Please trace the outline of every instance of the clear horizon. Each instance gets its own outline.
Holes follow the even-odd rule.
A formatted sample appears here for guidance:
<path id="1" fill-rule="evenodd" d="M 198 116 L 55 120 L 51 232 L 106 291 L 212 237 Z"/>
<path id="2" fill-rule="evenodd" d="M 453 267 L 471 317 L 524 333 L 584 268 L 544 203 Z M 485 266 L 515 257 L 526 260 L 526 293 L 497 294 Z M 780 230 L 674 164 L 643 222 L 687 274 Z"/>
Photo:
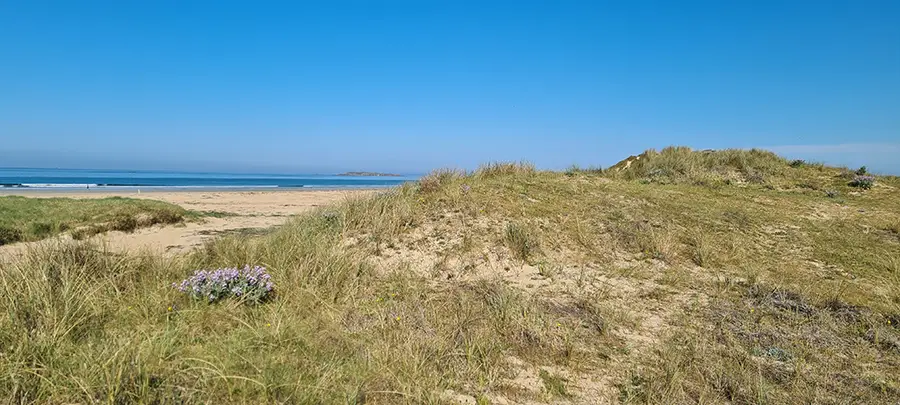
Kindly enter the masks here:
<path id="1" fill-rule="evenodd" d="M 8 170 L 37 171 L 43 170 L 52 171 L 102 172 L 117 173 L 126 173 L 130 172 L 145 173 L 176 174 L 205 174 L 246 176 L 264 176 L 268 175 L 275 176 L 336 176 L 356 172 L 363 172 L 383 174 L 398 175 L 402 177 L 408 177 L 424 175 L 428 173 L 399 173 L 383 172 L 367 170 L 347 170 L 335 172 L 308 172 L 304 173 L 296 172 L 240 172 L 216 171 L 161 169 L 140 169 L 118 168 L 88 168 L 60 167 L 24 167 L 0 166 L 0 171 Z"/>
<path id="2" fill-rule="evenodd" d="M 112 166 L 108 167 L 57 167 L 25 166 L 0 166 L 0 170 L 57 170 L 115 172 L 123 173 L 130 171 L 148 173 L 203 174 L 230 175 L 317 176 L 332 176 L 352 172 L 367 172 L 399 175 L 405 177 L 414 177 L 428 174 L 431 170 L 446 168 L 459 168 L 467 170 L 474 170 L 478 166 L 466 167 L 438 167 L 419 172 L 386 171 L 362 169 L 344 169 L 332 171 L 311 171 L 305 172 L 285 170 L 281 171 L 237 170 L 238 171 L 169 168 L 133 168 Z M 900 176 L 900 168 L 896 168 L 885 170 L 878 166 L 866 166 L 864 157 L 854 162 L 854 156 L 828 160 L 809 158 L 811 156 L 824 156 L 820 151 L 808 150 L 807 146 L 787 146 L 760 149 L 773 151 L 788 159 L 803 159 L 810 163 L 823 163 L 830 166 L 843 167 L 854 169 L 864 166 L 873 174 Z M 859 150 L 855 148 L 875 148 L 879 145 L 855 145 L 850 144 L 836 146 L 840 151 L 851 150 Z M 892 145 L 880 145 L 884 148 L 881 152 L 887 154 L 900 152 L 900 148 L 896 148 Z M 628 157 L 626 156 L 621 159 L 607 164 L 592 164 L 605 169 Z M 553 170 L 562 170 L 572 166 L 563 167 L 548 167 L 536 166 L 540 169 Z M 855 162 L 864 162 L 859 165 Z M 581 165 L 582 168 L 590 165 Z M 838 162 L 851 162 L 849 164 Z M 778 150 L 784 151 L 779 154 Z"/>
<path id="3" fill-rule="evenodd" d="M 573 164 L 607 166 L 648 149 L 682 144 L 696 149 L 763 148 L 790 157 L 851 167 L 866 166 L 875 172 L 900 174 L 900 16 L 900 3 L 887 0 L 828 2 L 589 2 L 352 2 L 262 5 L 231 2 L 11 2 L 0 4 L 0 36 L 11 39 L 0 44 L 0 166 L 246 173 L 333 173 L 366 171 L 420 174 L 439 167 L 471 168 L 489 161 L 528 160 L 545 169 L 562 169 Z"/>

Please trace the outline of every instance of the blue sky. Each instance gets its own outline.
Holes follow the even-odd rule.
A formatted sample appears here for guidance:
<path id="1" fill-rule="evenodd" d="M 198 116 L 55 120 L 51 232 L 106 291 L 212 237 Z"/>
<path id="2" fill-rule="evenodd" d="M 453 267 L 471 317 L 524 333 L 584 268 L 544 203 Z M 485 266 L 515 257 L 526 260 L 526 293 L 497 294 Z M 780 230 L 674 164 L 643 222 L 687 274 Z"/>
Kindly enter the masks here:
<path id="1" fill-rule="evenodd" d="M 373 170 L 419 173 L 437 167 L 470 167 L 489 160 L 529 159 L 544 168 L 561 168 L 573 164 L 606 166 L 645 149 L 675 144 L 698 148 L 765 147 L 790 156 L 900 173 L 900 2 L 894 1 L 420 1 L 199 2 L 185 1 L 30 1 L 0 2 L 0 166 L 302 172 Z"/>

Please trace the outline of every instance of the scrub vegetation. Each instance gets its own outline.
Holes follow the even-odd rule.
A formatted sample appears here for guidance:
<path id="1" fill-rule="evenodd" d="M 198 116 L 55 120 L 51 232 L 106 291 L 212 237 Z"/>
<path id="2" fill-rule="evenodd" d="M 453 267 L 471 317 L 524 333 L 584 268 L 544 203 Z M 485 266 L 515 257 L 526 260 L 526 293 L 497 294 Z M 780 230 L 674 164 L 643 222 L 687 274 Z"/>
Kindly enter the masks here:
<path id="1" fill-rule="evenodd" d="M 697 151 L 676 147 L 634 156 L 610 168 L 548 172 L 523 163 L 495 163 L 470 173 L 443 170 L 404 186 L 311 211 L 264 235 L 226 235 L 187 255 L 171 257 L 108 252 L 88 242 L 41 244 L 21 259 L 0 265 L 0 398 L 10 403 L 477 403 L 681 404 L 896 403 L 900 388 L 900 178 L 874 175 L 868 188 L 852 184 L 858 171 L 784 159 L 764 150 Z M 265 299 L 196 299 L 171 286 L 203 269 L 238 269 L 260 265 L 272 279 Z"/>

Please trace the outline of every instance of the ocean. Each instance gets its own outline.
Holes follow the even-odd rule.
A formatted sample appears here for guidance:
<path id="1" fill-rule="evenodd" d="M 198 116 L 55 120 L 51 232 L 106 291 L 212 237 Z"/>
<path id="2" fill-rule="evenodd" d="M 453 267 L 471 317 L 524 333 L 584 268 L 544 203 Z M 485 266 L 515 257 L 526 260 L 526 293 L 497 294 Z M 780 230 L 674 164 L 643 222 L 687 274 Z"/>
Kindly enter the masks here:
<path id="1" fill-rule="evenodd" d="M 144 189 L 149 190 L 182 189 L 241 189 L 245 190 L 262 189 L 297 189 L 302 188 L 323 189 L 372 188 L 389 187 L 416 180 L 419 176 L 403 176 L 399 177 L 377 176 L 299 175 L 202 173 L 153 171 L 126 171 L 108 170 L 0 168 L 0 191 L 16 189 L 51 190 L 103 189 L 112 190 Z"/>

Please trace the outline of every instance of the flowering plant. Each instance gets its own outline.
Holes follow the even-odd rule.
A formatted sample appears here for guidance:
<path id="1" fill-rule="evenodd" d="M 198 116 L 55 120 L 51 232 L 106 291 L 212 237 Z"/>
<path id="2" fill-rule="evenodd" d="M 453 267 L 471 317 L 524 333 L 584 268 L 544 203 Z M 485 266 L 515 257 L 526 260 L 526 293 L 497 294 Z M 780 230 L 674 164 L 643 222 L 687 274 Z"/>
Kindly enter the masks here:
<path id="1" fill-rule="evenodd" d="M 875 181 L 875 176 L 869 175 L 855 175 L 849 184 L 850 186 L 857 187 L 865 189 L 869 189 L 874 185 Z"/>
<path id="2" fill-rule="evenodd" d="M 191 276 L 179 283 L 174 283 L 173 287 L 182 292 L 189 294 L 192 298 L 208 300 L 208 302 L 214 302 L 232 296 L 239 299 L 254 302 L 260 302 L 266 299 L 273 290 L 274 286 L 270 276 L 264 267 L 258 266 L 251 267 L 248 265 L 242 268 L 222 268 L 215 270 L 198 270 Z"/>

